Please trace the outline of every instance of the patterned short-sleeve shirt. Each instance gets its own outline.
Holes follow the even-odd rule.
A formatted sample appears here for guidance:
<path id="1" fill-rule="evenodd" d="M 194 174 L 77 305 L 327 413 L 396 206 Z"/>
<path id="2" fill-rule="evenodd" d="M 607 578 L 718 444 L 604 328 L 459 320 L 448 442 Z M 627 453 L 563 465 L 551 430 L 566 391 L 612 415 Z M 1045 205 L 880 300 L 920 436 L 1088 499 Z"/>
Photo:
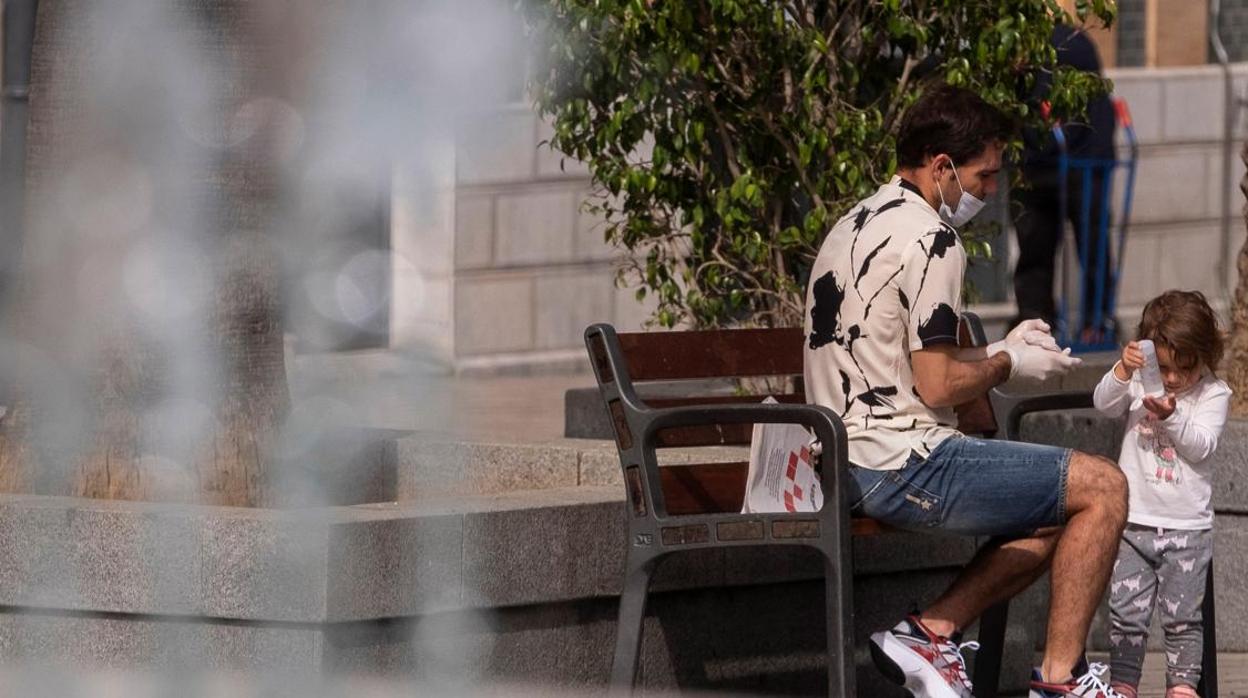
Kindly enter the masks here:
<path id="1" fill-rule="evenodd" d="M 870 197 L 862 201 L 832 227 L 816 258 L 806 296 L 804 377 L 808 401 L 831 408 L 842 417 L 848 433 L 850 462 L 861 467 L 884 470 L 901 468 L 913 450 L 925 456 L 944 439 L 957 433 L 953 408 L 930 408 L 922 402 L 915 387 L 910 352 L 941 344 L 956 344 L 966 255 L 956 230 L 944 222 L 914 188 L 895 177 Z"/>

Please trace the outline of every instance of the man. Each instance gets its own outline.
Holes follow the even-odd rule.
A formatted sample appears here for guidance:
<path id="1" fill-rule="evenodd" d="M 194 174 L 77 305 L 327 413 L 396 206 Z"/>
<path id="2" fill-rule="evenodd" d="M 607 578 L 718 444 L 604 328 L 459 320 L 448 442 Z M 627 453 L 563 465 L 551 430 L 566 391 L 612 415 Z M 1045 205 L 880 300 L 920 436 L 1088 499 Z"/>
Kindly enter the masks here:
<path id="1" fill-rule="evenodd" d="M 982 549 L 947 590 L 926 609 L 871 637 L 872 654 L 881 670 L 919 696 L 970 697 L 971 689 L 955 637 L 989 606 L 1018 594 L 1051 566 L 1052 592 L 1045 657 L 1033 675 L 1031 697 L 1080 696 L 1108 698 L 1115 694 L 1091 671 L 1083 657 L 1085 636 L 1108 579 L 1127 512 L 1126 480 L 1111 460 L 1056 447 L 969 438 L 956 431 L 952 406 L 976 397 L 1013 376 L 1043 378 L 1070 370 L 1078 361 L 1059 350 L 1040 320 L 1022 324 L 1003 340 L 985 348 L 959 349 L 957 331 L 966 256 L 955 227 L 968 221 L 996 189 L 1003 147 L 1011 132 L 1001 113 L 969 91 L 944 85 L 925 94 L 904 116 L 898 139 L 898 175 L 850 211 L 830 231 L 815 262 L 807 295 L 805 378 L 811 400 L 840 413 L 849 435 L 850 501 L 855 511 L 898 527 L 997 537 Z"/>

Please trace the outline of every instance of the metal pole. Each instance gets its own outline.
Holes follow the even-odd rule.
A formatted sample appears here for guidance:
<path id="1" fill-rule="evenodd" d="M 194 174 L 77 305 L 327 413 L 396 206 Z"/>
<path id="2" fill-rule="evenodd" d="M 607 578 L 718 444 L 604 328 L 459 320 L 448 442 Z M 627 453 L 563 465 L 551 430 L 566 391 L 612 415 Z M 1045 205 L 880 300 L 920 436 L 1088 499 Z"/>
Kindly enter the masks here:
<path id="1" fill-rule="evenodd" d="M 1231 236 L 1231 208 L 1229 180 L 1232 172 L 1232 145 L 1234 121 L 1239 108 L 1234 95 L 1233 83 L 1228 54 L 1220 36 L 1219 26 L 1220 20 L 1220 0 L 1211 0 L 1209 7 L 1209 42 L 1223 71 L 1224 92 L 1223 156 L 1220 183 L 1221 215 L 1221 252 L 1217 269 L 1219 289 L 1226 305 L 1227 316 L 1229 317 L 1232 303 L 1230 284 Z"/>
<path id="2" fill-rule="evenodd" d="M 28 105 L 37 0 L 3 0 L 2 12 L 3 74 L 0 84 L 0 310 L 7 306 L 24 233 L 26 161 L 26 139 L 28 120 Z"/>

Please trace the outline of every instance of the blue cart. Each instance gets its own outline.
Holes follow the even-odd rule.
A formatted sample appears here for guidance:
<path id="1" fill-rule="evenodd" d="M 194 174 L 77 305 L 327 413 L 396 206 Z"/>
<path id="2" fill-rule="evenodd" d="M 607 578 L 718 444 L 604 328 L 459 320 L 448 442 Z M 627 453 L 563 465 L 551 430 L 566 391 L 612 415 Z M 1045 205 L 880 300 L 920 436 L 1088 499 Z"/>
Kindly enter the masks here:
<path id="1" fill-rule="evenodd" d="M 1118 335 L 1115 314 L 1126 235 L 1129 224 L 1138 155 L 1138 144 L 1128 108 L 1122 99 L 1114 97 L 1113 102 L 1117 124 L 1126 135 L 1128 158 L 1078 158 L 1069 156 L 1065 136 L 1059 124 L 1052 129 L 1059 149 L 1058 171 L 1059 221 L 1064 233 L 1068 214 L 1070 184 L 1077 184 L 1081 191 L 1077 234 L 1080 271 L 1077 297 L 1071 297 L 1067 256 L 1063 254 L 1062 275 L 1062 290 L 1059 296 L 1056 334 L 1060 343 L 1077 353 L 1118 350 Z M 1111 224 L 1113 178 L 1118 168 L 1124 168 L 1126 177 L 1123 189 L 1121 214 L 1116 224 Z M 1096 265 L 1095 273 L 1086 273 L 1089 264 Z M 1100 187 L 1099 196 L 1093 196 L 1094 184 Z"/>

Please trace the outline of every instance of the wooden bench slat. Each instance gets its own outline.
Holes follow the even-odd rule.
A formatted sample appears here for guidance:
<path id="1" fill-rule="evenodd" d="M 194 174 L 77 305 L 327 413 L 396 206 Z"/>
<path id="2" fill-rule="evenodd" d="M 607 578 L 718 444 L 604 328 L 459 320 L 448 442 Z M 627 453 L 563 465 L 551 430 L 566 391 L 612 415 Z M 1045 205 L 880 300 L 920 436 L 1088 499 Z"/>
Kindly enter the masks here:
<path id="1" fill-rule="evenodd" d="M 659 430 L 656 435 L 656 448 L 681 448 L 711 446 L 730 446 L 749 445 L 752 437 L 752 424 L 725 424 L 713 425 L 669 428 Z"/>
<path id="2" fill-rule="evenodd" d="M 777 328 L 773 329 L 754 329 L 621 333 L 618 337 L 628 364 L 632 381 L 665 380 L 687 380 L 734 377 L 780 375 L 801 375 L 803 371 L 803 330 L 799 328 Z"/>
<path id="3" fill-rule="evenodd" d="M 853 517 L 850 519 L 851 527 L 851 535 L 861 537 L 899 531 L 901 529 L 896 529 L 882 522 L 872 519 L 864 517 Z"/>
<path id="4" fill-rule="evenodd" d="M 663 448 L 711 446 L 730 445 L 749 445 L 752 435 L 752 424 L 729 424 L 725 425 L 703 425 L 665 429 L 658 432 L 656 439 L 656 447 Z M 658 408 L 697 405 L 758 404 L 762 402 L 763 396 L 750 395 L 740 396 L 721 396 L 650 399 L 645 400 L 648 406 Z M 804 404 L 805 396 L 799 393 L 772 396 L 781 404 Z"/>
<path id="5" fill-rule="evenodd" d="M 707 513 L 740 511 L 743 504 L 748 463 L 741 462 L 662 466 L 658 469 L 669 515 L 683 515 Z"/>
<path id="6" fill-rule="evenodd" d="M 967 434 L 991 434 L 996 432 L 998 427 L 988 396 L 984 394 L 978 398 L 959 405 L 955 406 L 959 430 Z M 959 347 L 971 347 L 975 345 L 968 323 L 961 319 L 958 329 Z"/>
<path id="7" fill-rule="evenodd" d="M 991 434 L 997 430 L 996 420 L 987 396 L 955 406 L 955 413 L 957 417 L 958 430 L 965 434 Z"/>

